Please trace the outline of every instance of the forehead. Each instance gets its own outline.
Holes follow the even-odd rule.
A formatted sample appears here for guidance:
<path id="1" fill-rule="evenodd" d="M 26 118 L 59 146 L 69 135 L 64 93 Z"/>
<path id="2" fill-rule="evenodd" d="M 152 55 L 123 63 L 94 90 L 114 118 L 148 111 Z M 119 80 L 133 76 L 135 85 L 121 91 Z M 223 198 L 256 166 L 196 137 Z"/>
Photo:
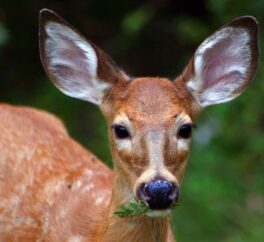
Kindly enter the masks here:
<path id="1" fill-rule="evenodd" d="M 179 94 L 174 83 L 167 79 L 163 78 L 139 78 L 131 81 L 127 86 L 118 111 L 124 113 L 129 116 L 130 119 L 137 120 L 147 120 L 155 122 L 163 122 L 169 120 L 178 115 L 183 113 L 187 114 L 186 106 Z"/>

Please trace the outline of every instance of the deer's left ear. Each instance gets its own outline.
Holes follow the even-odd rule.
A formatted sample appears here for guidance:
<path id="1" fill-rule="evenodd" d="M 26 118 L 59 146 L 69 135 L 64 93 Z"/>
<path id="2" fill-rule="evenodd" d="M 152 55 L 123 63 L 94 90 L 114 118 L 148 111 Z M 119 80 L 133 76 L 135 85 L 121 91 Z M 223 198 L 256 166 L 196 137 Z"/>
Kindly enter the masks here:
<path id="1" fill-rule="evenodd" d="M 103 98 L 110 89 L 118 83 L 125 82 L 129 80 L 128 76 L 115 65 L 109 56 L 94 44 L 81 35 L 77 30 L 54 12 L 48 9 L 43 9 L 40 13 L 40 29 L 39 33 L 40 45 L 40 54 L 43 65 L 48 75 L 55 85 L 64 93 L 70 96 L 88 101 L 97 105 L 101 105 Z"/>
<path id="2" fill-rule="evenodd" d="M 241 94 L 251 81 L 256 71 L 258 62 L 258 34 L 257 23 L 254 17 L 245 16 L 236 19 L 221 28 L 203 42 L 198 48 L 179 80 L 180 84 L 186 85 L 187 89 L 192 95 L 201 107 L 229 101 Z"/>

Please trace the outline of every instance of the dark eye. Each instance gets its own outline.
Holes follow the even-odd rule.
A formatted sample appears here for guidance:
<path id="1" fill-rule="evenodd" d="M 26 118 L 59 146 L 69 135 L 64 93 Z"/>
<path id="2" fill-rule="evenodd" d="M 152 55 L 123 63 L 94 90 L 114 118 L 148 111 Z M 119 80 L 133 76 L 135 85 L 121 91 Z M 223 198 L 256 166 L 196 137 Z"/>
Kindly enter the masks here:
<path id="1" fill-rule="evenodd" d="M 129 138 L 130 138 L 130 135 L 128 131 L 124 126 L 118 125 L 112 125 L 112 127 L 114 130 L 114 131 L 116 138 L 122 139 Z"/>
<path id="2" fill-rule="evenodd" d="M 184 138 L 186 139 L 191 137 L 192 131 L 192 124 L 185 124 L 181 126 L 179 130 L 178 135 L 179 137 Z"/>

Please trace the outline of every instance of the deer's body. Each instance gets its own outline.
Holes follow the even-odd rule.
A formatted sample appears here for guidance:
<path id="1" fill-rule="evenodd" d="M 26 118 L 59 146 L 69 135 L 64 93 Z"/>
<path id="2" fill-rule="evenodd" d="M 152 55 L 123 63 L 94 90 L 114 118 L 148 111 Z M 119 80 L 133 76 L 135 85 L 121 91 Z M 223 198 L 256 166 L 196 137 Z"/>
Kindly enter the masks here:
<path id="1" fill-rule="evenodd" d="M 173 204 L 177 203 L 179 196 L 179 189 L 188 159 L 191 140 L 191 131 L 201 109 L 209 105 L 230 101 L 242 93 L 252 79 L 256 69 L 258 57 L 257 24 L 253 17 L 242 17 L 221 28 L 200 45 L 182 74 L 173 82 L 165 78 L 132 78 L 116 67 L 108 56 L 91 42 L 87 40 L 65 21 L 50 10 L 42 10 L 40 17 L 40 52 L 43 65 L 50 78 L 61 91 L 70 96 L 89 101 L 99 106 L 107 121 L 110 146 L 115 171 L 110 170 L 76 142 L 71 139 L 60 121 L 46 113 L 23 107 L 17 108 L 5 105 L 0 106 L 0 241 L 9 242 L 17 241 L 82 242 L 174 242 L 170 226 L 170 212 Z M 148 208 L 148 213 L 129 217 L 122 217 L 115 215 L 120 205 L 131 205 L 131 201 L 143 201 Z"/>
<path id="2" fill-rule="evenodd" d="M 94 228 L 95 218 L 108 206 L 110 201 L 113 176 L 113 172 L 81 146 L 69 137 L 62 123 L 50 114 L 25 107 L 14 107 L 1 104 L 0 109 L 0 144 L 1 148 L 0 153 L 0 213 L 0 241 L 84 241 L 69 239 L 80 236 L 87 236 Z"/>
<path id="3" fill-rule="evenodd" d="M 159 226 L 164 231 L 160 234 L 154 234 L 160 241 L 173 242 L 171 232 L 169 240 L 160 240 L 161 236 L 167 237 L 168 219 L 143 218 L 129 219 L 125 222 L 114 216 L 108 210 L 112 194 L 113 178 L 113 171 L 100 162 L 95 156 L 69 137 L 61 121 L 45 112 L 25 107 L 16 107 L 0 103 L 0 198 L 0 242 L 56 241 L 83 242 L 108 241 L 117 241 L 116 236 L 118 232 L 120 241 L 156 241 L 150 239 L 153 231 L 160 231 Z M 110 233 L 111 240 L 103 240 L 106 232 Z M 107 231 L 110 219 L 114 227 Z"/>

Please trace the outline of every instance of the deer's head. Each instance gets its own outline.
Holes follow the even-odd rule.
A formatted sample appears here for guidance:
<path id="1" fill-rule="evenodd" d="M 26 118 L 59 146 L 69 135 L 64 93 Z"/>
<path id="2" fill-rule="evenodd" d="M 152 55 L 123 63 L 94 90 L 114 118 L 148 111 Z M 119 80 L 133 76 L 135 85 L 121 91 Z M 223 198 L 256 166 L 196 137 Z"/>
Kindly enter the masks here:
<path id="1" fill-rule="evenodd" d="M 85 38 L 74 28 L 50 10 L 42 10 L 40 22 L 40 48 L 42 61 L 45 69 L 51 79 L 60 90 L 67 95 L 94 103 L 100 107 L 108 123 L 110 143 L 114 162 L 118 186 L 123 187 L 123 192 L 119 195 L 121 200 L 132 199 L 140 199 L 148 203 L 151 209 L 165 211 L 179 198 L 179 186 L 182 179 L 187 162 L 191 141 L 192 128 L 201 109 L 209 105 L 230 101 L 242 93 L 251 81 L 256 70 L 258 61 L 257 23 L 253 17 L 246 16 L 238 18 L 219 29 L 205 40 L 197 49 L 183 73 L 173 81 L 163 78 L 152 78 L 148 77 L 138 78 L 130 77 L 117 67 L 109 57 L 93 43 Z"/>

